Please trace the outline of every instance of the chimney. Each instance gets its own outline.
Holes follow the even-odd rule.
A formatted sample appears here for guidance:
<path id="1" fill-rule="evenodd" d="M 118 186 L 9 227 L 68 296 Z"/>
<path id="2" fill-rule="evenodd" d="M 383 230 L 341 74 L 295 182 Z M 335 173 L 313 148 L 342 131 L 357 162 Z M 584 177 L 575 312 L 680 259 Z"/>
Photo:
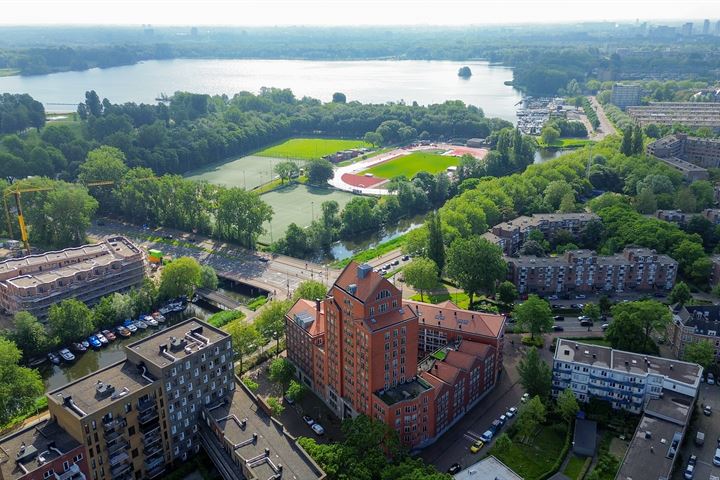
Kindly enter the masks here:
<path id="1" fill-rule="evenodd" d="M 319 312 L 321 311 L 321 300 L 320 298 L 316 298 L 315 301 L 316 311 Z"/>
<path id="2" fill-rule="evenodd" d="M 372 272 L 372 267 L 368 264 L 364 263 L 366 264 L 362 264 L 357 267 L 357 277 L 358 279 L 362 279 L 366 278 L 369 273 Z"/>

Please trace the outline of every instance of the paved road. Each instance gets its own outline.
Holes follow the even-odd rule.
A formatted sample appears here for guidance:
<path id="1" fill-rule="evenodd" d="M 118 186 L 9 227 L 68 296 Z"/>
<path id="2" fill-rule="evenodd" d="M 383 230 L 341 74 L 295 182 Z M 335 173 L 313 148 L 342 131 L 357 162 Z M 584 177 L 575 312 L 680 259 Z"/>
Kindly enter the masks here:
<path id="1" fill-rule="evenodd" d="M 616 134 L 617 132 L 614 126 L 607 117 L 605 113 L 603 108 L 597 100 L 595 96 L 590 96 L 589 99 L 594 109 L 596 110 L 600 124 L 599 128 L 595 132 L 592 137 L 592 139 L 597 141 L 602 140 L 605 136 L 610 135 Z"/>
<path id="2" fill-rule="evenodd" d="M 234 245 L 215 241 L 208 238 L 168 229 L 146 230 L 131 224 L 104 220 L 104 225 L 94 225 L 88 230 L 91 236 L 98 238 L 116 234 L 126 235 L 145 249 L 156 248 L 173 257 L 187 256 L 195 258 L 198 262 L 212 266 L 220 276 L 247 283 L 253 286 L 267 290 L 282 298 L 291 294 L 303 280 L 317 280 L 331 286 L 340 272 L 325 266 L 288 257 L 257 253 Z M 148 237 L 155 236 L 172 235 L 174 239 L 182 241 L 183 245 L 172 245 L 168 243 L 149 241 Z"/>
<path id="3" fill-rule="evenodd" d="M 688 437 L 681 452 L 683 463 L 677 465 L 672 479 L 682 479 L 690 455 L 694 453 L 698 457 L 694 478 L 704 480 L 710 478 L 711 474 L 720 478 L 720 468 L 711 463 L 720 438 L 720 421 L 718 417 L 720 413 L 720 386 L 701 383 L 698 398 L 698 404 L 710 404 L 713 410 L 712 416 L 698 415 L 696 422 L 687 433 Z M 705 441 L 703 446 L 697 446 L 694 441 L 698 431 L 705 433 Z"/>

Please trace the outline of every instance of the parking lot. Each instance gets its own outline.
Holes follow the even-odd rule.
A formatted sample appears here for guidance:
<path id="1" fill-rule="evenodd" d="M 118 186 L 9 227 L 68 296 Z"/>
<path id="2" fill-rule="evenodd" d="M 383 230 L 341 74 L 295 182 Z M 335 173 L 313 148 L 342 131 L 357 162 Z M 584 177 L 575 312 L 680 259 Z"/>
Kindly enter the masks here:
<path id="1" fill-rule="evenodd" d="M 683 464 L 677 465 L 672 479 L 682 479 L 690 455 L 697 455 L 697 462 L 693 479 L 706 480 L 712 475 L 720 478 L 720 468 L 711 463 L 720 438 L 720 386 L 701 383 L 698 399 L 698 405 L 711 405 L 713 412 L 709 417 L 699 413 L 695 424 L 688 433 L 685 448 L 681 450 Z M 704 445 L 700 446 L 696 445 L 695 440 L 698 431 L 702 431 L 705 435 Z"/>

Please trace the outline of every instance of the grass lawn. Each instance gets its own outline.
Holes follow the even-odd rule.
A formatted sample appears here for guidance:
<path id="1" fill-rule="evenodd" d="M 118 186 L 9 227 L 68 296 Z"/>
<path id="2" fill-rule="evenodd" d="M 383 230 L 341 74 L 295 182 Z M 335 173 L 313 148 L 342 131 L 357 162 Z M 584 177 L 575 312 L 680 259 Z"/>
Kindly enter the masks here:
<path id="1" fill-rule="evenodd" d="M 360 173 L 361 174 L 370 173 L 375 176 L 381 178 L 391 178 L 402 175 L 411 178 L 420 171 L 426 171 L 433 174 L 444 171 L 449 167 L 458 165 L 460 158 L 452 156 L 444 156 L 432 153 L 424 152 L 413 152 L 413 153 L 384 162 Z"/>
<path id="2" fill-rule="evenodd" d="M 547 425 L 542 427 L 533 440 L 532 444 L 528 445 L 513 441 L 508 451 L 498 452 L 494 447 L 487 453 L 493 455 L 523 478 L 528 479 L 536 479 L 552 468 L 562 451 L 565 440 L 565 431 L 557 426 Z"/>
<path id="3" fill-rule="evenodd" d="M 344 150 L 365 147 L 369 148 L 371 145 L 361 140 L 326 139 L 318 138 L 294 138 L 277 145 L 268 148 L 256 154 L 257 156 L 281 158 L 286 159 L 286 158 L 306 160 L 315 159 Z"/>
<path id="4" fill-rule="evenodd" d="M 585 138 L 561 138 L 552 143 L 553 144 L 548 145 L 541 141 L 538 136 L 538 143 L 540 147 L 549 148 L 547 147 L 558 148 L 577 148 L 582 147 L 587 145 L 591 145 L 595 143 L 595 141 Z"/>
<path id="5" fill-rule="evenodd" d="M 240 187 L 249 190 L 269 182 L 273 180 L 276 175 L 273 170 L 275 165 L 283 159 L 252 155 L 231 160 L 223 163 L 205 167 L 187 174 L 185 178 L 198 181 L 206 181 L 209 183 L 223 185 L 231 187 Z"/>
<path id="6" fill-rule="evenodd" d="M 293 184 L 286 187 L 261 195 L 262 200 L 271 206 L 274 212 L 271 224 L 265 223 L 266 233 L 259 238 L 262 243 L 269 243 L 284 236 L 287 226 L 294 222 L 301 227 L 308 227 L 312 221 L 313 210 L 316 219 L 321 215 L 321 204 L 325 201 L 333 200 L 338 202 L 341 209 L 355 196 L 351 193 L 325 188 L 312 187 L 300 184 Z"/>
<path id="7" fill-rule="evenodd" d="M 572 455 L 569 460 L 563 473 L 568 477 L 573 480 L 577 480 L 582 470 L 586 460 L 586 457 L 580 457 L 576 455 Z"/>

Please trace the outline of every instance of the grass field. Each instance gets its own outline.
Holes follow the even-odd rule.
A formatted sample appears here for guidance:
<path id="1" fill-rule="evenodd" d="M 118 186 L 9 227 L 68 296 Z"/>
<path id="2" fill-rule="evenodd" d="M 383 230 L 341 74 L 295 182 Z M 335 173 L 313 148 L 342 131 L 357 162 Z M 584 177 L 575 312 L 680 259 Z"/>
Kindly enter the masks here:
<path id="1" fill-rule="evenodd" d="M 284 159 L 273 158 L 262 156 L 246 156 L 223 163 L 210 166 L 188 173 L 187 178 L 191 180 L 206 181 L 210 183 L 245 188 L 249 190 L 272 180 L 275 176 L 273 169 L 275 165 Z"/>
<path id="2" fill-rule="evenodd" d="M 577 480 L 584 467 L 586 457 L 580 457 L 573 454 L 570 458 L 565 469 L 564 474 L 572 480 Z"/>
<path id="3" fill-rule="evenodd" d="M 413 152 L 411 154 L 399 157 L 377 165 L 360 173 L 361 174 L 369 173 L 377 177 L 384 178 L 391 178 L 402 175 L 408 178 L 411 178 L 420 171 L 426 171 L 433 174 L 444 171 L 450 166 L 458 165 L 460 159 L 453 156 L 444 156 L 426 152 Z"/>
<path id="4" fill-rule="evenodd" d="M 514 440 L 508 450 L 500 452 L 493 448 L 488 453 L 493 455 L 523 478 L 528 479 L 537 479 L 551 468 L 563 450 L 565 436 L 564 425 L 544 425 L 533 439 L 531 445 L 524 445 Z"/>
<path id="5" fill-rule="evenodd" d="M 333 200 L 339 203 L 341 210 L 354 196 L 350 193 L 330 189 L 311 187 L 304 185 L 295 184 L 268 193 L 261 196 L 262 200 L 271 206 L 274 212 L 272 220 L 272 227 L 267 222 L 264 226 L 268 233 L 260 237 L 260 242 L 267 243 L 271 242 L 271 227 L 272 229 L 272 240 L 277 240 L 283 236 L 288 225 L 293 222 L 302 227 L 309 226 L 312 221 L 313 208 L 316 219 L 321 213 L 321 202 Z"/>
<path id="6" fill-rule="evenodd" d="M 344 150 L 365 147 L 370 147 L 371 145 L 361 140 L 326 139 L 314 138 L 294 138 L 269 148 L 257 153 L 257 156 L 306 160 L 315 159 Z"/>
<path id="7" fill-rule="evenodd" d="M 538 136 L 538 143 L 540 147 L 547 148 L 577 148 L 596 143 L 595 141 L 589 139 L 579 138 L 561 138 L 557 140 L 550 145 L 547 145 L 542 142 Z"/>

